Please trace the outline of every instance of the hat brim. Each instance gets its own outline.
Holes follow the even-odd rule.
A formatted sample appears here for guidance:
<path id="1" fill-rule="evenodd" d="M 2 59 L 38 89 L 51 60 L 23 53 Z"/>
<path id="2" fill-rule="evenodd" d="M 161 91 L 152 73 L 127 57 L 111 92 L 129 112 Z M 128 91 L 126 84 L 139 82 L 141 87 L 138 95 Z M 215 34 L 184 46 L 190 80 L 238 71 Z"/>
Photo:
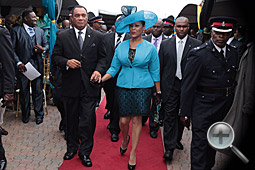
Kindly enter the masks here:
<path id="1" fill-rule="evenodd" d="M 163 27 L 173 27 L 171 28 L 175 27 L 169 24 L 163 24 Z"/>
<path id="2" fill-rule="evenodd" d="M 103 21 L 93 21 L 95 22 L 92 21 L 91 23 L 96 23 L 105 24 L 105 22 Z"/>
<path id="3" fill-rule="evenodd" d="M 212 27 L 212 29 L 213 31 L 225 33 L 233 31 L 232 30 L 232 28 L 226 29 L 222 29 L 214 27 Z"/>
<path id="4" fill-rule="evenodd" d="M 129 25 L 136 22 L 140 21 L 144 21 L 145 23 L 145 29 L 147 29 L 151 27 L 157 23 L 158 18 L 156 14 L 150 11 L 146 11 L 142 10 L 142 11 L 137 12 L 130 15 L 121 20 L 120 22 L 116 22 L 115 24 L 116 28 L 116 32 L 121 33 L 126 33 L 130 32 L 129 29 Z"/>

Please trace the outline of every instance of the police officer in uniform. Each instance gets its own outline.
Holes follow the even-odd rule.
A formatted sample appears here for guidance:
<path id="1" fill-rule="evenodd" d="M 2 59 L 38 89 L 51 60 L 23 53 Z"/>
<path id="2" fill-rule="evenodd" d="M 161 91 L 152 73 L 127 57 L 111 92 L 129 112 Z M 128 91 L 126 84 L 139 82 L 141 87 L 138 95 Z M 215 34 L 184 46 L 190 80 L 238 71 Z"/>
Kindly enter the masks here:
<path id="1" fill-rule="evenodd" d="M 211 34 L 212 37 L 209 42 L 197 47 L 190 51 L 183 79 L 181 91 L 181 109 L 179 114 L 181 121 L 186 127 L 190 127 L 190 118 L 192 121 L 192 131 L 191 154 L 191 170 L 204 170 L 211 169 L 214 165 L 216 151 L 211 148 L 208 144 L 207 137 L 206 137 L 208 128 L 215 122 L 223 120 L 227 113 L 233 101 L 234 93 L 234 89 L 236 85 L 235 78 L 238 65 L 238 55 L 236 49 L 226 44 L 227 41 L 230 36 L 235 20 L 231 18 L 223 17 L 216 17 L 209 19 L 212 27 Z"/>

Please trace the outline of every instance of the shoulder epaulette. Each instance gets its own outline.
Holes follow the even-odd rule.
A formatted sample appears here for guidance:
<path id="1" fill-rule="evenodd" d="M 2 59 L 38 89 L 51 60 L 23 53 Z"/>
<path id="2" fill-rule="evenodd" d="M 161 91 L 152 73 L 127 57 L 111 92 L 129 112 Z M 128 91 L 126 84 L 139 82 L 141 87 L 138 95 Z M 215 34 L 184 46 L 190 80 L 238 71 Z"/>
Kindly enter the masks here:
<path id="1" fill-rule="evenodd" d="M 208 43 L 205 43 L 199 46 L 194 48 L 194 50 L 197 50 L 195 51 L 200 50 L 207 47 L 208 45 Z"/>

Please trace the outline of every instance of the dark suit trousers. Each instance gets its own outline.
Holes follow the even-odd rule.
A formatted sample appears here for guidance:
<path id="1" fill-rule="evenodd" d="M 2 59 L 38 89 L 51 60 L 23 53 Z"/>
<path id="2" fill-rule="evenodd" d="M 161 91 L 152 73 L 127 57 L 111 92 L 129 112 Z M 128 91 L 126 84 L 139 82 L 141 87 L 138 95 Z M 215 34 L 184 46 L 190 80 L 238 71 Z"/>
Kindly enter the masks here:
<path id="1" fill-rule="evenodd" d="M 104 86 L 104 90 L 106 94 L 106 98 L 107 102 L 106 109 L 107 109 L 111 112 L 110 117 L 110 121 L 109 126 L 110 124 L 110 129 L 109 129 L 111 134 L 117 134 L 117 136 L 120 132 L 119 123 L 119 111 L 118 102 L 116 100 L 115 93 L 117 77 L 116 75 L 115 78 L 111 79 L 106 82 Z"/>
<path id="2" fill-rule="evenodd" d="M 83 89 L 81 93 L 80 97 L 68 97 L 64 96 L 63 99 L 64 108 L 65 114 L 67 117 L 67 127 L 66 131 L 67 131 L 66 135 L 67 139 L 67 152 L 77 152 L 77 151 L 79 147 L 79 139 L 80 141 L 80 145 L 79 154 L 89 156 L 92 151 L 94 141 L 93 138 L 95 130 L 96 124 L 96 117 L 95 110 L 98 99 L 97 97 L 92 98 L 87 95 L 84 89 Z"/>
<path id="3" fill-rule="evenodd" d="M 57 106 L 58 112 L 59 110 L 61 117 L 62 122 L 63 120 L 64 126 L 64 131 L 66 131 L 65 127 L 66 123 L 66 120 L 64 110 L 63 100 L 60 87 L 54 86 L 56 87 L 52 89 L 52 93 L 54 100 L 55 105 Z"/>
<path id="4" fill-rule="evenodd" d="M 220 100 L 215 102 L 217 108 L 217 102 L 223 102 L 225 103 L 223 108 L 219 109 L 219 111 L 213 114 L 209 115 L 205 115 L 197 114 L 193 113 L 192 118 L 192 133 L 191 152 L 191 169 L 194 170 L 211 170 L 215 163 L 215 158 L 216 152 L 213 148 L 209 146 L 207 139 L 207 132 L 209 128 L 213 123 L 217 122 L 222 121 L 228 112 L 232 104 L 234 95 L 233 94 L 228 96 L 227 100 Z M 196 103 L 201 105 L 204 103 Z"/>
<path id="5" fill-rule="evenodd" d="M 179 111 L 180 103 L 181 81 L 177 78 L 175 78 L 174 86 L 173 87 L 167 100 L 164 104 L 164 111 L 165 115 L 164 122 L 164 145 L 166 150 L 170 150 L 175 149 L 176 145 L 176 142 L 181 140 L 183 132 L 184 127 L 181 123 L 178 115 Z"/>
<path id="6" fill-rule="evenodd" d="M 38 118 L 42 118 L 44 117 L 43 102 L 43 77 L 42 75 L 32 81 L 31 80 L 32 96 L 32 100 L 34 108 L 35 116 Z M 20 88 L 20 99 L 22 114 L 23 119 L 25 119 L 29 118 L 30 114 L 30 80 L 25 77 L 22 73 L 18 73 L 18 81 Z"/>
<path id="7" fill-rule="evenodd" d="M 62 80 L 62 75 L 61 70 L 57 68 L 55 72 L 55 88 L 52 89 L 52 94 L 54 99 L 54 103 L 55 103 L 61 115 L 61 120 L 63 121 L 64 125 L 64 131 L 66 131 L 66 120 L 64 110 L 63 100 L 61 90 L 62 81 L 61 78 Z"/>
<path id="8" fill-rule="evenodd" d="M 154 113 L 157 109 L 157 106 L 154 101 L 155 100 L 153 94 L 152 95 L 152 102 L 153 100 L 151 107 L 151 111 L 150 109 L 151 113 L 150 116 L 143 116 L 142 119 L 142 124 L 145 124 L 147 121 L 149 117 L 149 123 L 150 131 L 158 132 L 159 128 L 159 125 L 158 124 L 154 125 Z M 154 92 L 156 92 L 155 89 L 154 87 Z"/>
<path id="9" fill-rule="evenodd" d="M 6 159 L 5 158 L 5 152 L 2 142 L 2 136 L 0 133 L 0 160 Z"/>

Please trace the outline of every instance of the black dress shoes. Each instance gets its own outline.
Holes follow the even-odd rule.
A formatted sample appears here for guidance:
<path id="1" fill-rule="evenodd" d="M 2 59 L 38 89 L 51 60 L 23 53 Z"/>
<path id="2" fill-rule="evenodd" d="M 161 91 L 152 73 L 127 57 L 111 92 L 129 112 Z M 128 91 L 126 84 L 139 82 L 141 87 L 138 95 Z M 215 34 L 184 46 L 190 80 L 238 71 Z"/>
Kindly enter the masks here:
<path id="1" fill-rule="evenodd" d="M 63 120 L 61 120 L 59 126 L 59 131 L 63 131 L 64 129 L 64 124 Z"/>
<path id="2" fill-rule="evenodd" d="M 80 159 L 82 160 L 82 164 L 87 167 L 91 167 L 92 166 L 92 162 L 89 156 L 83 155 L 81 155 L 79 154 Z"/>
<path id="3" fill-rule="evenodd" d="M 64 160 L 70 160 L 74 157 L 76 153 L 74 152 L 66 152 L 64 156 Z"/>
<path id="4" fill-rule="evenodd" d="M 43 123 L 43 118 L 36 118 L 36 124 L 38 125 L 42 123 Z"/>
<path id="5" fill-rule="evenodd" d="M 150 132 L 150 136 L 153 138 L 157 138 L 158 134 L 157 136 L 157 131 L 155 131 L 151 130 Z"/>
<path id="6" fill-rule="evenodd" d="M 122 149 L 120 146 L 120 152 L 122 156 L 127 150 L 127 147 L 126 149 Z M 127 146 L 128 146 L 130 138 L 129 134 L 128 136 L 128 141 Z"/>
<path id="7" fill-rule="evenodd" d="M 113 133 L 111 136 L 111 141 L 113 142 L 117 142 L 119 139 L 118 135 Z"/>
<path id="8" fill-rule="evenodd" d="M 183 150 L 184 148 L 181 142 L 177 142 L 176 145 L 176 149 Z"/>
<path id="9" fill-rule="evenodd" d="M 7 131 L 3 128 L 0 126 L 0 129 L 1 135 L 8 135 L 8 131 Z"/>
<path id="10" fill-rule="evenodd" d="M 0 170 L 5 170 L 7 165 L 7 162 L 6 158 L 2 160 L 0 160 Z"/>
<path id="11" fill-rule="evenodd" d="M 105 113 L 104 118 L 105 119 L 110 119 L 110 111 L 109 110 Z"/>
<path id="12" fill-rule="evenodd" d="M 25 117 L 27 118 L 22 118 L 22 122 L 25 123 L 25 124 L 29 122 L 29 117 Z"/>
<path id="13" fill-rule="evenodd" d="M 128 164 L 128 169 L 130 170 L 134 170 L 136 166 L 136 165 L 137 164 L 133 165 Z"/>
<path id="14" fill-rule="evenodd" d="M 164 155 L 163 158 L 165 158 L 166 161 L 171 161 L 173 158 L 173 150 L 167 150 Z"/>

